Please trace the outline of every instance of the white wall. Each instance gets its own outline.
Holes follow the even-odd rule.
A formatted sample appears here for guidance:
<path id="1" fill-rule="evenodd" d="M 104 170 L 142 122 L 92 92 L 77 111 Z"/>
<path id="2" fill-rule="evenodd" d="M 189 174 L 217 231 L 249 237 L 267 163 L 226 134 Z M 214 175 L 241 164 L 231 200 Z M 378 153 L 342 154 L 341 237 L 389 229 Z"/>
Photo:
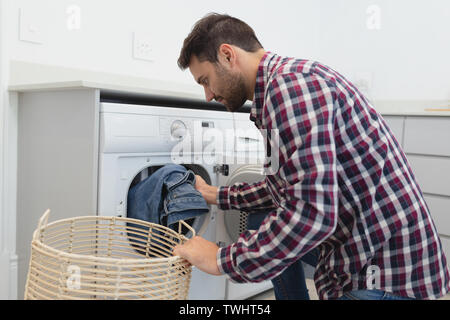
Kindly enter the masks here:
<path id="1" fill-rule="evenodd" d="M 189 72 L 179 70 L 176 63 L 183 41 L 196 21 L 209 12 L 229 13 L 246 21 L 255 29 L 265 47 L 277 53 L 313 58 L 318 44 L 318 3 L 314 0 L 293 1 L 285 0 L 278 1 L 276 8 L 271 0 L 249 1 L 232 0 L 220 1 L 194 0 L 190 1 L 177 0 L 169 1 L 139 0 L 115 1 L 103 0 L 0 0 L 0 58 L 1 62 L 0 75 L 0 142 L 0 242 L 0 299 L 13 299 L 18 296 L 16 290 L 17 268 L 15 252 L 16 206 L 17 118 L 17 96 L 8 94 L 6 89 L 9 81 L 9 60 L 17 60 L 135 76 L 179 83 L 194 84 Z M 150 32 L 154 40 L 156 61 L 151 62 L 132 59 L 132 35 L 133 31 Z M 42 45 L 19 40 L 19 8 L 31 15 L 41 34 Z M 77 30 L 70 30 L 66 27 L 68 16 L 66 10 L 69 5 L 78 5 L 81 10 L 81 28 Z"/>
<path id="2" fill-rule="evenodd" d="M 310 31 L 311 26 L 317 25 L 313 30 L 317 30 L 318 20 L 314 18 L 317 14 L 318 4 L 312 0 L 295 2 L 286 0 L 278 2 L 284 6 L 274 8 L 272 1 L 263 0 L 258 2 L 234 0 L 224 1 L 207 1 L 203 0 L 185 1 L 180 0 L 176 1 L 133 0 L 121 1 L 95 0 L 12 0 L 8 9 L 11 13 L 8 24 L 13 32 L 9 36 L 8 42 L 11 47 L 11 58 L 21 60 L 95 70 L 181 82 L 193 83 L 190 74 L 179 70 L 176 63 L 182 44 L 195 21 L 209 12 L 214 11 L 234 15 L 246 21 L 256 29 L 266 47 L 288 54 L 304 54 L 312 56 L 317 39 L 316 34 Z M 44 44 L 40 45 L 19 41 L 17 36 L 19 7 L 33 11 L 37 17 L 42 16 L 41 26 Z M 151 62 L 132 60 L 132 31 L 147 31 L 154 39 L 157 61 Z M 66 8 L 74 3 L 81 8 L 81 30 L 69 31 L 66 27 Z M 289 37 L 303 40 L 293 43 L 285 40 Z M 299 10 L 306 18 L 299 19 L 298 14 Z M 295 9 L 285 11 L 287 6 Z"/>
<path id="3" fill-rule="evenodd" d="M 450 87 L 445 79 L 450 70 L 449 55 L 450 3 L 446 0 L 301 0 L 281 0 L 274 2 L 270 0 L 250 1 L 232 0 L 226 1 L 196 0 L 190 1 L 174 0 L 170 1 L 138 0 L 119 1 L 95 0 L 4 0 L 7 4 L 7 26 L 10 31 L 7 35 L 7 44 L 10 48 L 10 58 L 14 59 L 144 77 L 193 84 L 190 73 L 179 71 L 176 62 L 183 40 L 196 20 L 211 11 L 225 12 L 243 19 L 253 27 L 266 49 L 280 54 L 318 60 L 341 72 L 346 76 L 356 81 L 361 77 L 371 79 L 370 95 L 375 100 L 444 100 L 450 98 Z M 38 21 L 39 28 L 42 32 L 43 44 L 34 44 L 18 40 L 19 8 L 31 11 Z M 154 39 L 156 62 L 149 62 L 132 59 L 132 31 L 147 31 Z M 69 31 L 66 26 L 68 17 L 65 9 L 74 4 L 81 8 L 81 30 Z M 375 4 L 380 8 L 381 30 L 369 30 L 366 25 L 369 16 L 366 11 L 369 6 Z"/>
<path id="4" fill-rule="evenodd" d="M 201 0 L 173 0 L 169 1 L 139 0 L 116 1 L 106 0 L 0 0 L 0 250 L 0 299 L 14 298 L 17 294 L 14 290 L 15 276 L 15 191 L 17 122 L 15 96 L 8 95 L 6 89 L 9 77 L 9 60 L 18 60 L 129 75 L 188 84 L 193 83 L 190 73 L 179 71 L 176 62 L 182 43 L 195 21 L 209 12 L 228 13 L 244 20 L 253 27 L 265 48 L 279 54 L 319 60 L 354 80 L 370 79 L 370 95 L 373 100 L 450 100 L 450 86 L 447 78 L 450 70 L 449 56 L 450 4 L 447 0 L 267 0 L 252 1 L 234 0 L 223 1 Z M 132 31 L 148 31 L 154 39 L 156 62 L 139 61 L 132 58 Z M 19 7 L 31 13 L 42 33 L 42 45 L 19 41 Z M 65 11 L 69 5 L 78 5 L 81 9 L 81 29 L 69 31 L 66 26 L 68 15 Z M 381 30 L 371 30 L 366 27 L 368 5 L 378 5 L 381 10 Z"/>
<path id="5" fill-rule="evenodd" d="M 4 224 L 1 213 L 3 212 L 3 202 L 4 188 L 3 184 L 4 180 L 3 175 L 3 157 L 4 153 L 3 148 L 3 128 L 4 124 L 3 101 L 4 92 L 3 81 L 3 75 L 2 68 L 0 68 L 0 272 L 9 274 L 9 260 L 7 256 L 8 254 L 4 249 L 5 241 L 2 237 L 4 229 Z M 2 16 L 3 11 L 2 4 L 2 0 L 0 0 L 0 67 L 3 59 L 3 51 L 4 47 L 1 35 L 3 30 L 2 21 L 3 21 Z M 7 288 L 9 287 L 4 277 L 0 277 L 0 288 Z M 8 297 L 8 293 L 2 290 L 0 293 L 0 298 L 4 299 Z"/>
<path id="6" fill-rule="evenodd" d="M 16 226 L 15 221 L 15 217 L 16 203 L 15 199 L 16 171 L 16 131 L 16 120 L 15 109 L 9 105 L 9 95 L 7 94 L 8 76 L 9 53 L 7 40 L 5 36 L 7 32 L 6 16 L 8 15 L 5 4 L 5 0 L 0 0 L 0 299 L 14 299 L 17 295 L 17 257 L 15 253 L 16 246 L 15 241 L 16 236 L 15 231 Z M 12 95 L 13 102 L 17 95 Z"/>
<path id="7" fill-rule="evenodd" d="M 372 77 L 372 86 L 370 94 L 374 100 L 450 100 L 450 82 L 448 78 L 450 71 L 450 2 L 445 0 L 320 0 L 320 47 L 317 59 L 334 68 L 350 78 L 358 78 L 359 75 Z M 367 7 L 376 4 L 380 10 L 380 29 L 369 30 L 366 25 L 367 20 L 371 15 L 366 13 Z"/>

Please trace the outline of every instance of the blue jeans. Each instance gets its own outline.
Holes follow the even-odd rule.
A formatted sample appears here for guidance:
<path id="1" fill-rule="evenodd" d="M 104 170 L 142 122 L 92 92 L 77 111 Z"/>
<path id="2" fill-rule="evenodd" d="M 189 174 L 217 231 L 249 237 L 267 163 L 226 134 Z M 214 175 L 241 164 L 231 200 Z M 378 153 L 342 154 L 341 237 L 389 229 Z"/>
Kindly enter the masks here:
<path id="1" fill-rule="evenodd" d="M 316 266 L 318 258 L 318 249 L 313 249 L 292 264 L 279 275 L 271 280 L 274 290 L 276 300 L 309 300 L 310 298 L 308 293 L 308 289 L 306 285 L 305 275 L 302 261 L 314 267 Z M 247 228 L 250 230 L 258 229 L 261 223 L 269 212 L 260 212 L 256 213 L 249 213 L 247 220 Z"/>
<path id="2" fill-rule="evenodd" d="M 354 291 L 347 292 L 342 296 L 337 300 L 415 300 L 414 298 L 398 296 L 381 290 L 356 290 Z"/>
<path id="3" fill-rule="evenodd" d="M 307 286 L 306 285 L 306 279 L 302 262 L 305 262 L 315 267 L 317 260 L 318 253 L 317 249 L 313 249 L 298 260 L 292 264 L 279 275 L 271 280 L 273 285 L 276 300 L 308 300 L 310 299 Z"/>
<path id="4" fill-rule="evenodd" d="M 180 165 L 174 164 L 168 164 L 156 170 L 148 177 L 129 189 L 127 201 L 127 217 L 146 221 L 170 227 L 177 231 L 178 221 L 191 219 L 208 212 L 209 208 L 205 200 L 199 191 L 195 189 L 195 176 L 194 172 Z"/>

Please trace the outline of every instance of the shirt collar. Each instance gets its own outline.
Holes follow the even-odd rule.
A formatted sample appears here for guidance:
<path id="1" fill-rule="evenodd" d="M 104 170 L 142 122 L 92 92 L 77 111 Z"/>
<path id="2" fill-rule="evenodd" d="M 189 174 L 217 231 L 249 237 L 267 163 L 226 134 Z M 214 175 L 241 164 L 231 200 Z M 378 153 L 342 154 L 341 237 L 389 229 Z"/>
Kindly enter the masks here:
<path id="1" fill-rule="evenodd" d="M 263 105 L 264 106 L 266 88 L 268 84 L 268 80 L 273 71 L 274 67 L 277 63 L 279 61 L 280 57 L 273 53 L 268 50 L 260 61 L 257 72 L 253 102 L 250 113 L 250 120 L 254 122 L 257 127 L 261 127 Z"/>

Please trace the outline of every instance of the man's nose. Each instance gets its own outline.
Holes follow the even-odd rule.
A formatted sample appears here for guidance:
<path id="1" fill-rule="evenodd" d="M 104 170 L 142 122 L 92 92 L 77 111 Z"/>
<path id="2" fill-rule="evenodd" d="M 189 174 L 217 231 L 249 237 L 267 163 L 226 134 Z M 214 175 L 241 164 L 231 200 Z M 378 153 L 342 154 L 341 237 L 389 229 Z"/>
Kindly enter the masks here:
<path id="1" fill-rule="evenodd" d="M 204 88 L 206 101 L 209 102 L 213 100 L 215 95 L 214 94 L 209 88 L 205 86 Z"/>

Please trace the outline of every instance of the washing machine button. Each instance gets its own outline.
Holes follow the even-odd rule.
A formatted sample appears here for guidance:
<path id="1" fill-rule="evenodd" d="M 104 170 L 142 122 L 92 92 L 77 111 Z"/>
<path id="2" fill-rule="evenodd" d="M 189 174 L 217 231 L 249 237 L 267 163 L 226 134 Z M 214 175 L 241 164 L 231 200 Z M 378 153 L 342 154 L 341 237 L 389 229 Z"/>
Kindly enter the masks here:
<path id="1" fill-rule="evenodd" d="M 217 246 L 221 248 L 226 247 L 226 243 L 222 241 L 218 241 L 216 244 Z"/>
<path id="2" fill-rule="evenodd" d="M 116 214 L 119 216 L 123 216 L 124 210 L 124 206 L 122 201 L 121 200 L 120 204 L 117 205 L 116 210 Z"/>
<path id="3" fill-rule="evenodd" d="M 172 122 L 170 130 L 171 134 L 171 135 L 174 139 L 179 140 L 183 139 L 186 135 L 187 131 L 187 127 L 185 123 L 183 121 L 179 120 L 174 120 L 176 121 Z"/>
<path id="4" fill-rule="evenodd" d="M 120 176 L 121 180 L 128 180 L 128 172 L 126 170 L 122 170 Z"/>

